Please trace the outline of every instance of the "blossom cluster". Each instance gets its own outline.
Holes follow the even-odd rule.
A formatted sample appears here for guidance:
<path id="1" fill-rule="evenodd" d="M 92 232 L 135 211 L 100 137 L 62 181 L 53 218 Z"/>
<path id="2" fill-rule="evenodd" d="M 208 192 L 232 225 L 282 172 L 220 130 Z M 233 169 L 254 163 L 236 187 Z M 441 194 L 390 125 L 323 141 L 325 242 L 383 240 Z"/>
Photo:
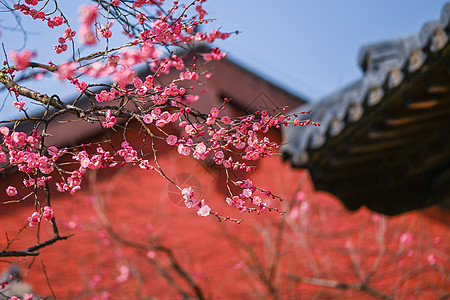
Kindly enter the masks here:
<path id="1" fill-rule="evenodd" d="M 0 163 L 5 162 L 9 162 L 10 165 L 17 167 L 18 170 L 27 174 L 30 177 L 22 182 L 25 187 L 35 186 L 39 188 L 44 186 L 46 182 L 52 179 L 50 175 L 54 170 L 54 166 L 59 157 L 65 153 L 65 150 L 59 150 L 54 147 L 49 147 L 46 155 L 43 151 L 44 149 L 40 148 L 40 142 L 41 138 L 35 129 L 30 136 L 23 132 L 10 132 L 9 128 L 3 125 L 0 129 L 0 134 L 3 142 L 2 143 L 6 148 L 6 153 L 0 149 Z M 17 195 L 17 188 L 13 186 L 9 186 L 6 190 L 6 194 L 11 197 Z"/>
<path id="2" fill-rule="evenodd" d="M 211 43 L 229 38 L 231 34 L 214 29 L 209 32 L 201 32 L 199 26 L 210 21 L 206 19 L 207 11 L 203 6 L 204 1 L 195 1 L 189 5 L 179 5 L 177 0 L 166 11 L 159 8 L 163 1 L 136 0 L 130 12 L 135 18 L 128 18 L 122 29 L 131 41 L 116 48 L 109 48 L 109 39 L 116 37 L 115 28 L 119 24 L 123 25 L 123 11 L 129 9 L 128 4 L 118 0 L 110 1 L 106 15 L 100 11 L 105 8 L 100 5 L 82 5 L 79 10 L 79 20 L 80 26 L 76 33 L 69 25 L 61 11 L 57 10 L 42 14 L 42 9 L 29 8 L 38 4 L 36 0 L 25 0 L 26 4 L 16 4 L 14 9 L 38 19 L 46 21 L 49 28 L 66 26 L 63 36 L 58 39 L 58 45 L 53 47 L 57 54 L 68 50 L 67 43 L 89 45 L 106 42 L 105 50 L 82 57 L 73 54 L 73 60 L 54 65 L 51 61 L 47 64 L 33 63 L 33 67 L 41 68 L 43 72 L 52 72 L 56 78 L 74 85 L 76 90 L 90 98 L 91 107 L 81 112 L 78 107 L 66 107 L 67 111 L 76 112 L 77 116 L 89 122 L 98 121 L 102 128 L 117 130 L 121 122 L 133 119 L 139 122 L 147 138 L 163 140 L 181 155 L 212 164 L 224 169 L 230 174 L 237 170 L 250 172 L 256 168 L 256 160 L 274 155 L 280 146 L 266 136 L 270 129 L 286 126 L 320 125 L 307 119 L 303 120 L 296 115 L 285 115 L 282 108 L 271 111 L 262 110 L 246 116 L 234 117 L 225 113 L 229 99 L 225 98 L 221 106 L 213 107 L 206 113 L 193 109 L 190 105 L 200 99 L 199 94 L 207 92 L 196 88 L 212 77 L 211 73 L 198 70 L 198 57 L 206 64 L 226 58 L 226 53 L 215 47 L 199 52 L 187 53 L 172 51 L 172 47 L 195 48 L 193 44 L 200 42 Z M 30 135 L 17 131 L 10 133 L 8 127 L 2 127 L 3 142 L 0 151 L 0 162 L 7 162 L 29 177 L 23 181 L 23 188 L 43 188 L 47 182 L 54 180 L 58 191 L 73 194 L 81 189 L 83 178 L 88 171 L 128 164 L 139 166 L 142 170 L 153 170 L 163 175 L 156 158 L 151 162 L 139 151 L 140 147 L 126 141 L 121 142 L 120 148 L 112 147 L 105 148 L 103 144 L 73 147 L 69 150 L 46 146 L 36 130 Z M 232 177 L 227 179 L 241 191 L 226 198 L 226 202 L 242 212 L 259 212 L 268 208 L 262 197 L 273 196 L 270 192 L 257 188 L 250 180 Z M 20 52 L 12 51 L 8 54 L 15 66 L 3 69 L 14 78 L 14 72 L 27 70 L 35 53 L 25 49 Z M 191 187 L 180 190 L 187 208 L 197 207 L 199 216 L 212 215 L 210 206 L 195 198 Z M 35 212 L 29 219 L 30 227 L 38 224 L 47 211 L 43 208 L 42 213 Z M 13 105 L 26 115 L 25 102 L 17 93 Z M 144 66 L 152 72 L 144 78 L 135 69 L 139 66 Z M 16 186 L 9 186 L 6 190 L 7 195 L 13 197 L 19 194 Z M 145 14 L 141 7 L 156 9 L 156 15 Z M 159 77 L 174 72 L 167 77 L 174 79 L 163 84 Z M 60 164 L 58 160 L 64 154 L 69 164 Z M 107 78 L 112 82 L 96 84 L 101 78 Z M 169 49 L 169 55 L 162 56 L 163 49 Z M 191 6 L 195 11 L 190 15 L 186 13 Z"/>
<path id="3" fill-rule="evenodd" d="M 207 205 L 205 203 L 204 199 L 200 201 L 199 201 L 195 198 L 194 191 L 191 186 L 186 188 L 183 188 L 181 191 L 182 196 L 185 201 L 184 202 L 187 208 L 191 208 L 196 207 L 198 208 L 197 214 L 200 216 L 207 217 L 211 212 L 211 208 Z"/>
<path id="4" fill-rule="evenodd" d="M 41 217 L 47 221 L 51 222 L 52 219 L 54 214 L 53 209 L 49 206 L 44 206 L 42 210 L 42 213 L 40 214 L 37 212 L 33 212 L 31 216 L 29 218 L 28 216 L 29 226 L 32 227 L 33 227 L 37 225 L 41 222 Z"/>

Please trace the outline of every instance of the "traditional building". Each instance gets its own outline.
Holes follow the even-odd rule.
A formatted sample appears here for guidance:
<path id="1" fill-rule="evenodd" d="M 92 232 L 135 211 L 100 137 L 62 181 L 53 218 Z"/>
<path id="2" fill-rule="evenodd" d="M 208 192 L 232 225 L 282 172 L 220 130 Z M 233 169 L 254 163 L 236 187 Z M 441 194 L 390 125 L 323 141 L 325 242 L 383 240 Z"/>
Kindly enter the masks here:
<path id="1" fill-rule="evenodd" d="M 284 133 L 285 145 L 283 149 L 284 159 L 289 160 L 294 168 L 308 168 L 316 189 L 326 191 L 338 197 L 349 210 L 356 210 L 363 206 L 380 213 L 392 215 L 440 203 L 443 207 L 450 208 L 450 55 L 450 3 L 443 8 L 440 19 L 426 23 L 417 35 L 364 46 L 360 51 L 358 61 L 363 73 L 361 78 L 318 102 L 299 107 L 300 110 L 312 109 L 311 119 L 322 124 L 320 128 L 287 128 Z"/>

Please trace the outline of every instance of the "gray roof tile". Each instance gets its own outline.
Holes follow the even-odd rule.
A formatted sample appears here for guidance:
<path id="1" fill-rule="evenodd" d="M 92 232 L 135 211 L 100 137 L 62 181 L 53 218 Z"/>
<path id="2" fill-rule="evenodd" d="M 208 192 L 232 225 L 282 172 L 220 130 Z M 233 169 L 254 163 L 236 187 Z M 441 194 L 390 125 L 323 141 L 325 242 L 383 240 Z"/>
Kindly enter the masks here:
<path id="1" fill-rule="evenodd" d="M 448 41 L 448 34 L 450 34 L 450 3 L 446 3 L 442 10 L 441 19 L 425 23 L 418 35 L 371 44 L 362 47 L 359 53 L 358 63 L 363 71 L 362 78 L 315 103 L 303 105 L 293 111 L 312 110 L 310 119 L 321 123 L 321 127 L 291 127 L 283 128 L 285 143 L 282 147 L 284 157 L 290 157 L 293 165 L 302 168 L 307 161 L 305 159 L 309 150 L 321 148 L 326 142 L 328 138 L 338 135 L 348 124 L 356 121 L 364 115 L 366 108 L 379 104 L 383 99 L 386 90 L 391 89 L 401 84 L 406 74 L 417 71 L 426 61 L 428 53 L 440 50 Z"/>

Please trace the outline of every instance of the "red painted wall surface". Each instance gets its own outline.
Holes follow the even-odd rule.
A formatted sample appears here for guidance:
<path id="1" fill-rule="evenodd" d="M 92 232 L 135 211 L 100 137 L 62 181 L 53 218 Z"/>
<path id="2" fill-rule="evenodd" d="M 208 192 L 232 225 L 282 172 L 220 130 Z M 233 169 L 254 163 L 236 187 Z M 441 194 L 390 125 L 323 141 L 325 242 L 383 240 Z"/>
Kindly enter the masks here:
<path id="1" fill-rule="evenodd" d="M 80 192 L 70 196 L 54 192 L 52 203 L 62 235 L 75 234 L 70 238 L 42 250 L 28 270 L 33 258 L 4 259 L 0 261 L 0 269 L 7 268 L 12 260 L 28 271 L 24 279 L 33 286 L 35 293 L 45 296 L 52 295 L 43 271 L 44 265 L 52 289 L 59 299 L 136 299 L 137 295 L 162 299 L 183 299 L 179 291 L 184 290 L 194 297 L 195 292 L 171 266 L 166 253 L 154 249 L 153 245 L 162 245 L 171 249 L 178 263 L 200 287 L 205 298 L 212 299 L 348 299 L 377 299 L 377 292 L 398 299 L 434 299 L 445 294 L 449 290 L 450 252 L 447 214 L 439 219 L 440 209 L 414 212 L 391 218 L 376 215 L 365 209 L 352 213 L 347 212 L 338 200 L 324 193 L 314 191 L 305 171 L 292 169 L 278 157 L 263 159 L 251 177 L 255 185 L 266 187 L 286 200 L 265 199 L 273 206 L 288 213 L 282 216 L 276 212 L 267 212 L 261 215 L 240 213 L 225 203 L 226 191 L 222 174 L 191 158 L 182 157 L 166 145 L 162 144 L 158 159 L 166 174 L 181 183 L 185 181 L 195 187 L 198 198 L 204 198 L 214 211 L 244 220 L 241 224 L 230 222 L 219 222 L 212 216 L 205 218 L 198 216 L 195 210 L 184 207 L 180 193 L 157 173 L 129 166 L 89 173 Z M 4 205 L 0 207 L 1 246 L 5 245 L 5 231 L 12 239 L 34 210 L 32 203 Z M 21 233 L 11 249 L 21 250 L 36 243 L 37 228 L 28 228 Z M 52 236 L 49 223 L 41 222 L 40 241 Z M 12 174 L 0 183 L 2 191 L 20 175 Z M 122 265 L 129 268 L 130 276 L 122 282 L 118 279 Z M 357 291 L 353 290 L 366 279 L 371 290 Z M 107 231 L 103 225 L 108 222 L 119 238 Z M 332 288 L 338 283 L 352 285 L 345 289 L 342 285 Z M 139 137 L 129 137 L 133 142 L 140 143 Z M 161 275 L 161 268 L 167 269 L 166 278 Z M 172 283 L 168 283 L 167 276 L 172 278 Z"/>

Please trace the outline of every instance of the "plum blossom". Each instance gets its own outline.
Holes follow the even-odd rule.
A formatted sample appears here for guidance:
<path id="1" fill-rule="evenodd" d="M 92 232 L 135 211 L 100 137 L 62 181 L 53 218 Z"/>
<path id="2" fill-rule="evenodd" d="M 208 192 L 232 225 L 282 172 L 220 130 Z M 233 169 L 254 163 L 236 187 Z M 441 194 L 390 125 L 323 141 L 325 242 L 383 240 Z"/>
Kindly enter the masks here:
<path id="1" fill-rule="evenodd" d="M 303 214 L 307 213 L 310 209 L 310 207 L 309 203 L 305 201 L 306 202 L 302 202 L 300 205 L 299 210 L 300 208 L 300 213 Z"/>
<path id="2" fill-rule="evenodd" d="M 123 264 L 120 268 L 120 275 L 115 278 L 115 281 L 118 283 L 122 283 L 128 280 L 128 279 L 130 275 L 130 270 L 128 266 L 124 265 Z"/>
<path id="3" fill-rule="evenodd" d="M 174 135 L 169 135 L 166 139 L 167 144 L 170 145 L 175 145 L 177 141 L 177 137 Z"/>
<path id="4" fill-rule="evenodd" d="M 252 190 L 248 188 L 246 189 L 244 189 L 242 193 L 243 198 L 250 198 L 252 194 Z"/>
<path id="5" fill-rule="evenodd" d="M 14 196 L 16 196 L 18 193 L 16 187 L 12 186 L 8 186 L 6 189 L 6 194 L 11 197 Z"/>
<path id="6" fill-rule="evenodd" d="M 22 110 L 25 104 L 25 102 L 22 98 L 20 101 L 14 101 L 13 104 L 14 107 L 19 110 Z"/>
<path id="7" fill-rule="evenodd" d="M 427 260 L 428 261 L 430 265 L 435 265 L 436 263 L 436 259 L 433 253 L 432 253 L 428 255 Z"/>
<path id="8" fill-rule="evenodd" d="M 290 218 L 295 221 L 300 217 L 300 213 L 299 208 L 300 207 L 296 206 L 292 208 L 289 214 Z"/>
<path id="9" fill-rule="evenodd" d="M 58 79 L 63 80 L 70 77 L 74 76 L 75 72 L 75 71 L 77 67 L 76 63 L 72 62 L 67 62 L 61 64 L 58 69 L 55 73 L 58 78 Z"/>
<path id="10" fill-rule="evenodd" d="M 92 45 L 96 43 L 97 41 L 95 35 L 90 28 L 86 26 L 82 26 L 79 31 L 79 34 L 81 42 L 87 45 Z"/>
<path id="11" fill-rule="evenodd" d="M 198 80 L 198 74 L 195 72 L 185 71 L 187 72 L 181 72 L 179 76 L 180 80 L 184 81 L 185 80 L 194 80 L 194 81 Z"/>
<path id="12" fill-rule="evenodd" d="M 16 63 L 15 68 L 17 70 L 22 70 L 28 67 L 30 59 L 34 57 L 36 54 L 26 49 L 25 48 L 22 52 L 18 53 L 17 51 L 13 50 L 9 52 L 9 57 Z"/>
<path id="13" fill-rule="evenodd" d="M 96 19 L 98 14 L 98 10 L 96 5 L 84 5 L 80 7 L 79 12 L 79 18 L 80 22 L 87 26 L 91 25 L 95 20 Z"/>
<path id="14" fill-rule="evenodd" d="M 138 13 L 137 12 L 136 17 L 137 19 L 139 24 L 142 25 L 145 23 L 146 17 L 144 14 Z"/>
<path id="15" fill-rule="evenodd" d="M 105 128 L 108 128 L 113 127 L 116 122 L 116 120 L 115 116 L 112 116 L 111 110 L 107 110 L 105 121 L 102 122 L 102 126 Z"/>
<path id="16" fill-rule="evenodd" d="M 102 90 L 100 93 L 95 96 L 95 98 L 98 102 L 102 102 L 109 101 L 114 99 L 114 94 L 106 91 L 107 90 Z"/>
<path id="17" fill-rule="evenodd" d="M 7 157 L 5 153 L 4 152 L 0 150 L 0 162 L 5 162 L 7 161 Z"/>
<path id="18" fill-rule="evenodd" d="M 226 124 L 230 124 L 231 122 L 231 121 L 230 117 L 226 116 L 224 116 L 221 118 L 221 122 L 222 122 Z"/>
<path id="19" fill-rule="evenodd" d="M 145 115 L 144 115 L 143 119 L 144 123 L 149 124 L 151 124 L 153 122 L 153 118 L 151 114 L 147 114 Z"/>
<path id="20" fill-rule="evenodd" d="M 193 156 L 197 159 L 205 159 L 207 155 L 206 154 L 207 149 L 206 145 L 202 142 L 198 144 L 197 143 Z"/>
<path id="21" fill-rule="evenodd" d="M 124 87 L 128 84 L 132 83 L 134 79 L 135 75 L 135 71 L 129 68 L 124 68 L 116 71 L 115 75 L 113 76 L 113 80 L 116 82 L 119 87 Z"/>
<path id="22" fill-rule="evenodd" d="M 297 202 L 301 202 L 305 201 L 306 197 L 306 195 L 304 191 L 298 191 L 295 196 L 295 197 L 297 201 Z"/>
<path id="23" fill-rule="evenodd" d="M 43 210 L 43 214 L 42 215 L 45 220 L 50 221 L 52 220 L 54 214 L 53 209 L 49 206 L 44 206 Z"/>
<path id="24" fill-rule="evenodd" d="M 105 26 L 106 25 L 101 25 L 101 28 L 97 28 L 97 33 L 103 37 L 106 38 L 110 38 L 112 35 L 112 33 L 110 29 L 111 25 L 115 22 L 111 21 Z"/>
<path id="25" fill-rule="evenodd" d="M 183 188 L 181 192 L 182 194 L 182 196 L 185 200 L 185 204 L 187 208 L 190 208 L 196 205 L 197 201 L 194 197 L 194 191 L 191 186 L 186 188 Z"/>
<path id="26" fill-rule="evenodd" d="M 1 126 L 0 129 L 0 133 L 4 135 L 4 136 L 8 136 L 9 134 L 9 128 L 5 126 Z"/>
<path id="27" fill-rule="evenodd" d="M 29 226 L 32 227 L 33 227 L 39 224 L 41 219 L 40 220 L 40 216 L 38 212 L 33 212 L 33 213 L 29 218 L 28 216 Z"/>
<path id="28" fill-rule="evenodd" d="M 404 245 L 411 243 L 413 238 L 412 239 L 412 235 L 408 232 L 403 233 L 400 237 L 400 243 Z"/>
<path id="29" fill-rule="evenodd" d="M 51 28 L 52 28 L 62 25 L 64 22 L 64 18 L 63 20 L 62 16 L 56 16 L 52 19 L 48 19 L 48 21 L 47 25 Z"/>
<path id="30" fill-rule="evenodd" d="M 71 41 L 76 34 L 76 31 L 71 30 L 73 29 L 68 28 L 66 30 L 65 28 L 64 35 L 64 39 L 67 41 Z"/>
<path id="31" fill-rule="evenodd" d="M 226 53 L 222 52 L 217 48 L 213 48 L 210 53 L 207 53 L 203 55 L 204 60 L 207 61 L 216 60 L 220 60 L 226 57 Z"/>
<path id="32" fill-rule="evenodd" d="M 186 146 L 182 144 L 179 144 L 178 146 L 178 150 L 179 154 L 186 156 L 188 156 L 189 155 L 191 150 L 190 147 Z"/>
<path id="33" fill-rule="evenodd" d="M 210 212 L 211 212 L 211 208 L 207 205 L 205 204 L 200 207 L 200 208 L 197 212 L 198 215 L 201 216 L 205 217 L 209 216 Z"/>

